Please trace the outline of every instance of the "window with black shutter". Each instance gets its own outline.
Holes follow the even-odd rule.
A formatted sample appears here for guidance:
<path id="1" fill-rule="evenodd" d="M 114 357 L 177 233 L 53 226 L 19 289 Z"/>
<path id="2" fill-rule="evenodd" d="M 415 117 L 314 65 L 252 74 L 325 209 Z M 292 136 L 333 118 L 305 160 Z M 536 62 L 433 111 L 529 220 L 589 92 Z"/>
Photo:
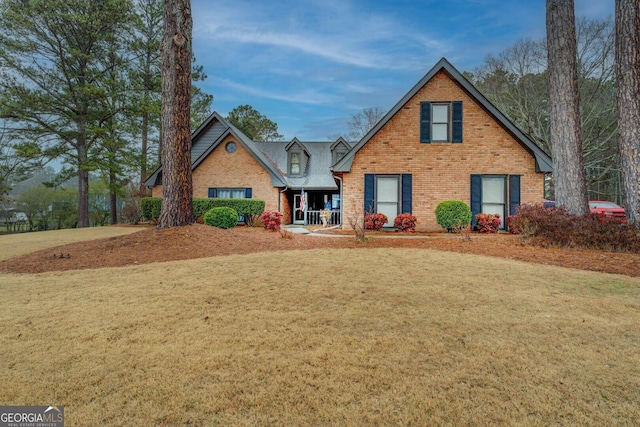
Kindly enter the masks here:
<path id="1" fill-rule="evenodd" d="M 463 106 L 462 101 L 444 102 L 429 102 L 425 101 L 420 103 L 420 143 L 445 142 L 462 143 L 463 139 Z"/>

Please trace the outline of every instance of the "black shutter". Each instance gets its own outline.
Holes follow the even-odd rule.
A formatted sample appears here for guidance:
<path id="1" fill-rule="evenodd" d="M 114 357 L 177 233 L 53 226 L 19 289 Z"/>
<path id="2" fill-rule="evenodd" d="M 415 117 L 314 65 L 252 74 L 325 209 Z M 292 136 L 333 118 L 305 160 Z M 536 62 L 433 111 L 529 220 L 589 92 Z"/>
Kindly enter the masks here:
<path id="1" fill-rule="evenodd" d="M 247 199 L 251 199 L 252 197 L 252 188 L 245 188 L 245 198 Z"/>
<path id="2" fill-rule="evenodd" d="M 211 198 L 216 198 L 217 196 L 217 189 L 215 188 L 208 188 L 208 197 Z"/>
<path id="3" fill-rule="evenodd" d="M 375 174 L 365 174 L 364 179 L 364 213 L 365 215 L 370 212 L 375 212 L 374 200 L 375 186 Z"/>
<path id="4" fill-rule="evenodd" d="M 520 185 L 521 175 L 509 175 L 509 215 L 515 215 L 517 209 L 521 202 L 520 203 L 521 198 Z"/>
<path id="5" fill-rule="evenodd" d="M 470 194 L 472 218 L 472 228 L 476 228 L 476 215 L 482 212 L 482 175 L 471 175 L 471 187 Z"/>
<path id="6" fill-rule="evenodd" d="M 453 101 L 452 104 L 452 143 L 462 143 L 463 139 L 463 114 L 462 101 Z"/>
<path id="7" fill-rule="evenodd" d="M 412 174 L 402 174 L 402 188 L 401 186 L 402 198 L 401 213 L 412 213 Z"/>
<path id="8" fill-rule="evenodd" d="M 420 102 L 420 143 L 431 143 L 431 126 L 430 122 L 431 112 L 431 102 Z"/>

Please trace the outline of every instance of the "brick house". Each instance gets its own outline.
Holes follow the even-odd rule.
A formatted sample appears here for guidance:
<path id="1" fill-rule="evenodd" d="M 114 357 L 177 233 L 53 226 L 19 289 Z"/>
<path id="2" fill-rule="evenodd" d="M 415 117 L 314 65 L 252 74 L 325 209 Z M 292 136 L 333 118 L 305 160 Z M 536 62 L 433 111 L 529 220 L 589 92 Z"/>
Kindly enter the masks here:
<path id="1" fill-rule="evenodd" d="M 321 224 L 320 211 L 326 208 L 331 210 L 330 224 L 340 224 L 340 193 L 338 183 L 331 171 L 331 165 L 348 152 L 351 147 L 342 137 L 333 142 L 302 142 L 295 138 L 290 142 L 267 142 L 253 141 L 214 111 L 192 135 L 192 148 L 191 153 L 193 188 L 193 198 L 217 197 L 222 198 L 256 198 L 265 200 L 265 210 L 276 210 L 283 213 L 283 223 Z M 162 197 L 162 169 L 158 168 L 144 183 L 152 189 L 152 197 Z M 301 210 L 301 195 L 304 190 L 305 202 Z"/>
<path id="2" fill-rule="evenodd" d="M 544 174 L 552 171 L 551 159 L 497 109 L 443 57 L 359 142 L 352 146 L 342 138 L 332 142 L 303 142 L 295 138 L 290 142 L 253 142 L 215 112 L 193 134 L 192 156 L 194 197 L 251 197 L 265 199 L 266 210 L 277 210 L 283 213 L 286 222 L 319 223 L 319 210 L 326 207 L 332 211 L 332 224 L 345 223 L 349 216 L 370 212 L 386 213 L 391 226 L 396 214 L 409 212 L 416 216 L 420 230 L 438 230 L 434 210 L 443 200 L 462 200 L 470 205 L 473 213 L 499 213 L 503 221 L 519 204 L 542 202 L 544 194 Z M 154 196 L 161 196 L 161 172 L 160 168 L 144 183 L 151 187 Z M 304 209 L 299 209 L 302 191 L 305 195 Z"/>

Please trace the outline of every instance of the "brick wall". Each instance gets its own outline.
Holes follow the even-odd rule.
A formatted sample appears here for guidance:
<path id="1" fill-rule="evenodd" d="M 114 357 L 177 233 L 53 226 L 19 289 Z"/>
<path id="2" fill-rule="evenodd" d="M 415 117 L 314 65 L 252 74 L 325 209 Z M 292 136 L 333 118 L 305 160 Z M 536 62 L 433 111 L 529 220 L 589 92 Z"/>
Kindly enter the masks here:
<path id="1" fill-rule="evenodd" d="M 226 188 L 252 188 L 252 198 L 265 200 L 265 210 L 277 210 L 281 207 L 279 203 L 279 189 L 272 186 L 270 175 L 262 166 L 241 144 L 236 141 L 237 149 L 234 153 L 228 153 L 225 149 L 226 144 L 231 141 L 235 141 L 233 137 L 229 136 L 202 161 L 193 172 L 193 198 L 207 198 L 209 187 Z M 162 197 L 162 186 L 157 186 L 152 189 L 153 197 Z"/>
<path id="2" fill-rule="evenodd" d="M 446 200 L 461 200 L 470 204 L 470 174 L 521 175 L 521 203 L 541 202 L 543 198 L 544 175 L 535 173 L 535 159 L 520 144 L 443 72 L 439 72 L 410 100 L 396 114 L 355 156 L 350 173 L 344 173 L 344 211 L 345 219 L 354 212 L 363 211 L 364 173 L 393 174 L 412 173 L 412 201 L 413 213 L 418 219 L 418 230 L 437 230 L 442 229 L 436 223 L 434 211 L 439 202 Z M 420 101 L 445 102 L 463 100 L 463 143 L 420 143 Z"/>

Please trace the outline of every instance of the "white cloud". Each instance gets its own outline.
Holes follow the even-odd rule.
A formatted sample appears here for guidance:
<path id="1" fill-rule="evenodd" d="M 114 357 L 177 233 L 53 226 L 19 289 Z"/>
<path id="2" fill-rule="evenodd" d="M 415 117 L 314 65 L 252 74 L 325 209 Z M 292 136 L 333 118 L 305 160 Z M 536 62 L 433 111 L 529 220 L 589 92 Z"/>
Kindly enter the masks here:
<path id="1" fill-rule="evenodd" d="M 413 31 L 401 23 L 390 18 L 373 13 L 352 10 L 343 2 L 317 3 L 315 8 L 309 8 L 303 12 L 297 12 L 295 8 L 284 13 L 276 19 L 269 19 L 268 13 L 279 14 L 281 5 L 270 5 L 271 9 L 257 8 L 245 9 L 241 1 L 231 6 L 223 3 L 197 17 L 197 32 L 211 42 L 223 43 L 230 48 L 248 44 L 285 49 L 292 55 L 296 54 L 315 57 L 336 63 L 371 69 L 401 70 L 412 69 L 416 67 L 415 61 L 406 61 L 410 51 L 417 52 L 424 49 L 441 48 L 443 43 L 417 31 Z"/>
<path id="2" fill-rule="evenodd" d="M 246 95 L 250 95 L 275 100 L 301 104 L 316 105 L 334 105 L 339 101 L 339 97 L 309 88 L 294 91 L 287 93 L 281 90 L 270 90 L 250 85 L 235 82 L 229 79 L 218 77 L 214 77 L 215 81 L 221 86 Z"/>
<path id="3" fill-rule="evenodd" d="M 340 121 L 363 108 L 377 106 L 388 109 L 442 57 L 447 57 L 460 71 L 469 70 L 481 64 L 487 54 L 497 55 L 520 39 L 542 39 L 545 35 L 545 0 L 449 0 L 445 1 L 425 0 L 282 0 L 271 2 L 251 0 L 192 0 L 194 23 L 194 53 L 210 78 L 201 85 L 215 95 L 213 108 L 224 111 L 245 103 L 253 104 L 269 117 L 277 118 L 283 134 L 301 132 L 307 137 L 328 135 L 341 127 Z M 613 0 L 576 0 L 576 16 L 599 17 L 613 14 Z"/>

